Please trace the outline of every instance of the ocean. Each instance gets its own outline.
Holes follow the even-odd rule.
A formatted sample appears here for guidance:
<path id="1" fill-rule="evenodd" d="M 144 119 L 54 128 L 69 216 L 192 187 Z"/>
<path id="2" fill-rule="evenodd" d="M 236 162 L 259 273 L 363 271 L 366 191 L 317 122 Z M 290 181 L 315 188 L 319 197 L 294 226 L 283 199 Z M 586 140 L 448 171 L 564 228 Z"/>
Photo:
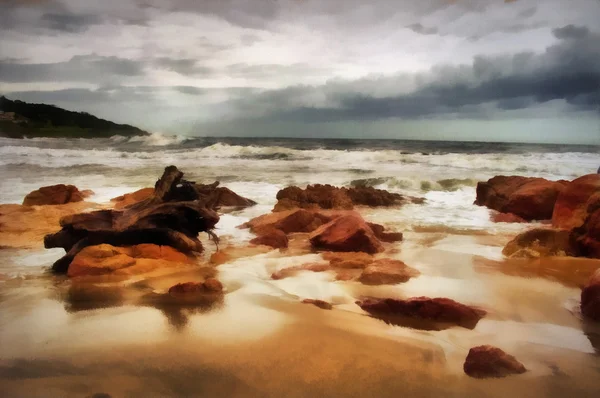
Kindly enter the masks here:
<path id="1" fill-rule="evenodd" d="M 404 234 L 404 241 L 388 245 L 382 256 L 403 261 L 421 273 L 402 285 L 366 286 L 356 282 L 341 282 L 328 272 L 301 272 L 286 279 L 274 280 L 270 275 L 288 267 L 323 261 L 320 254 L 304 247 L 301 238 L 291 238 L 289 251 L 246 252 L 221 265 L 205 267 L 216 247 L 201 233 L 206 252 L 191 269 L 174 274 L 156 274 L 120 279 L 71 280 L 47 273 L 48 267 L 65 253 L 60 249 L 0 249 L 0 386 L 11 396 L 91 396 L 94 392 L 117 396 L 216 396 L 249 397 L 304 396 L 393 397 L 403 394 L 426 397 L 597 396 L 600 364 L 600 326 L 583 322 L 578 310 L 581 279 L 600 267 L 600 260 L 565 258 L 535 260 L 505 259 L 501 248 L 518 233 L 542 224 L 493 223 L 489 209 L 474 205 L 477 182 L 499 175 L 520 175 L 567 181 L 596 171 L 600 163 L 600 147 L 501 143 L 374 140 L 230 138 L 191 138 L 154 134 L 145 137 L 98 139 L 0 139 L 0 203 L 21 203 L 25 194 L 42 186 L 63 183 L 95 191 L 89 201 L 107 205 L 112 197 L 153 185 L 167 165 L 176 165 L 188 180 L 204 183 L 216 181 L 259 204 L 245 209 L 224 211 L 217 226 L 221 249 L 247 247 L 253 233 L 237 227 L 250 219 L 272 211 L 278 190 L 290 185 L 331 184 L 339 186 L 366 185 L 427 199 L 422 203 L 390 208 L 360 208 L 363 218 Z M 391 325 L 367 316 L 354 302 L 362 296 L 393 297 L 444 297 L 483 308 L 488 312 L 473 331 L 457 327 L 433 332 Z M 217 306 L 206 308 L 192 308 L 139 301 L 142 294 L 162 293 L 175 283 L 202 280 L 205 271 L 217 273 L 227 292 Z M 529 372 L 501 380 L 484 381 L 467 378 L 461 369 L 470 347 L 491 343 L 517 357 Z M 335 307 L 331 312 L 298 302 L 306 298 L 328 301 Z"/>

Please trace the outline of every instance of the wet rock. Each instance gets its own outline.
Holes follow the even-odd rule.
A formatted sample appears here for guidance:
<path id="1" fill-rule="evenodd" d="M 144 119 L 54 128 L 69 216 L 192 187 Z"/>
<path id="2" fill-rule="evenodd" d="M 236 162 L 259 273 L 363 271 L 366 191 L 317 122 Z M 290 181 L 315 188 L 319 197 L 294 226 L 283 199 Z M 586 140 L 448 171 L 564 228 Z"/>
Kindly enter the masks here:
<path id="1" fill-rule="evenodd" d="M 240 247 L 230 246 L 223 248 L 216 252 L 211 255 L 210 259 L 210 263 L 214 265 L 220 265 L 241 258 L 254 256 L 260 254 L 266 253 L 272 250 L 270 247 L 261 245 L 253 245 L 249 246 L 242 246 Z"/>
<path id="2" fill-rule="evenodd" d="M 410 278 L 418 276 L 420 273 L 416 270 L 408 266 L 402 261 L 390 259 L 381 259 L 375 261 L 367 267 L 364 270 L 359 278 L 360 282 L 367 285 L 372 285 L 395 284 L 407 282 Z"/>
<path id="3" fill-rule="evenodd" d="M 154 192 L 154 188 L 143 188 L 134 192 L 125 194 L 121 196 L 110 199 L 114 204 L 114 209 L 121 209 L 131 205 L 142 201 L 150 197 Z"/>
<path id="4" fill-rule="evenodd" d="M 600 269 L 598 269 L 592 276 L 583 289 L 581 295 L 581 310 L 583 315 L 588 318 L 596 321 L 600 321 Z"/>
<path id="5" fill-rule="evenodd" d="M 248 243 L 258 245 L 263 245 L 271 247 L 276 249 L 287 248 L 288 246 L 288 238 L 285 233 L 278 229 L 272 228 L 274 229 L 264 231 L 261 235 L 253 239 Z"/>
<path id="6" fill-rule="evenodd" d="M 189 282 L 177 284 L 169 288 L 168 293 L 175 296 L 180 295 L 192 294 L 213 293 L 220 293 L 224 290 L 221 282 L 214 278 L 209 278 L 203 282 Z"/>
<path id="7" fill-rule="evenodd" d="M 406 318 L 410 318 L 445 324 L 455 325 L 470 329 L 473 329 L 481 318 L 487 313 L 480 309 L 468 306 L 447 298 L 438 298 L 418 297 L 405 300 L 388 298 L 370 298 L 356 302 L 360 307 L 371 315 L 392 324 L 406 326 L 408 322 Z M 420 324 L 411 326 L 426 329 L 435 329 L 441 325 Z"/>
<path id="8" fill-rule="evenodd" d="M 293 276 L 298 272 L 301 271 L 322 272 L 330 270 L 331 266 L 327 263 L 310 263 L 297 266 L 290 267 L 282 269 L 276 272 L 271 275 L 271 279 L 278 280 Z"/>
<path id="9" fill-rule="evenodd" d="M 347 252 L 356 252 L 375 253 L 383 251 L 383 247 L 381 242 L 377 238 L 371 229 L 363 219 L 357 215 L 347 215 L 338 218 L 322 226 L 310 234 L 309 239 L 313 248 L 323 250 Z"/>
<path id="10" fill-rule="evenodd" d="M 79 202 L 84 200 L 84 194 L 76 187 L 72 185 L 59 184 L 55 185 L 42 187 L 27 194 L 23 201 L 23 205 L 28 206 L 55 205 L 60 205 L 75 202 Z"/>
<path id="11" fill-rule="evenodd" d="M 106 244 L 86 247 L 75 256 L 69 267 L 67 275 L 71 277 L 112 274 L 124 274 L 128 275 L 148 272 L 161 267 L 170 267 L 182 264 L 189 264 L 193 261 L 185 255 L 168 246 L 161 246 L 146 244 L 138 245 L 130 247 L 117 247 Z"/>
<path id="12" fill-rule="evenodd" d="M 232 260 L 232 256 L 226 252 L 222 250 L 219 250 L 211 255 L 210 260 L 209 260 L 211 264 L 218 265 L 224 264 Z"/>
<path id="13" fill-rule="evenodd" d="M 367 253 L 363 252 L 326 252 L 322 253 L 322 257 L 329 262 L 332 267 L 348 269 L 364 269 L 374 261 L 373 256 Z"/>
<path id="14" fill-rule="evenodd" d="M 572 232 L 572 236 L 576 243 L 580 255 L 593 258 L 600 258 L 600 207 L 588 216 L 582 227 L 574 229 Z"/>
<path id="15" fill-rule="evenodd" d="M 523 218 L 511 213 L 503 213 L 497 212 L 499 213 L 495 213 L 491 216 L 491 220 L 496 223 L 525 223 L 528 221 L 524 219 Z"/>
<path id="16" fill-rule="evenodd" d="M 573 247 L 569 231 L 553 229 L 537 228 L 522 233 L 518 235 L 505 246 L 502 253 L 506 256 L 513 257 L 534 258 L 548 256 L 556 256 L 575 255 L 576 251 Z"/>
<path id="17" fill-rule="evenodd" d="M 400 205 L 412 202 L 412 198 L 367 186 L 357 186 L 348 188 L 344 187 L 340 188 L 327 184 L 325 185 L 317 184 L 308 186 L 304 189 L 294 186 L 288 187 L 278 192 L 277 197 L 278 201 L 274 209 L 275 212 L 287 210 L 295 208 L 313 209 L 340 209 L 351 210 L 356 205 L 375 207 Z"/>
<path id="18" fill-rule="evenodd" d="M 521 374 L 526 372 L 526 367 L 514 357 L 495 347 L 486 345 L 471 348 L 466 358 L 463 369 L 466 374 L 475 378 L 497 378 L 504 377 L 515 374 Z"/>
<path id="19" fill-rule="evenodd" d="M 497 176 L 485 182 L 479 182 L 477 186 L 477 197 L 475 203 L 476 205 L 485 206 L 491 209 L 504 213 L 512 213 L 526 220 L 544 220 L 552 218 L 555 203 L 559 194 L 562 192 L 565 187 L 566 182 L 558 181 L 560 182 L 551 181 L 540 178 L 533 178 L 517 176 Z"/>
<path id="20" fill-rule="evenodd" d="M 367 223 L 374 233 L 377 238 L 383 242 L 391 243 L 401 241 L 403 240 L 403 234 L 399 232 L 386 232 L 385 227 L 379 224 L 371 223 Z"/>
<path id="21" fill-rule="evenodd" d="M 592 174 L 580 177 L 567 184 L 557 198 L 552 217 L 552 225 L 557 228 L 570 230 L 582 226 L 591 213 L 600 207 L 600 174 Z"/>
<path id="22" fill-rule="evenodd" d="M 334 307 L 329 303 L 325 301 L 317 299 L 304 299 L 301 303 L 307 304 L 311 304 L 325 310 L 330 310 Z"/>

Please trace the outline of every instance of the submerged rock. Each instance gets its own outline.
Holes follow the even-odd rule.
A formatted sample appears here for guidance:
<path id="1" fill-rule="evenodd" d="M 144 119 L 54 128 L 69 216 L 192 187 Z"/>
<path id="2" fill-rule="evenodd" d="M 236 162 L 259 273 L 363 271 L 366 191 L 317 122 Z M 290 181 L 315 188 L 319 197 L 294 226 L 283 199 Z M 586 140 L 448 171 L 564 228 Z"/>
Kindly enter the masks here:
<path id="1" fill-rule="evenodd" d="M 180 283 L 173 286 L 169 288 L 168 293 L 175 296 L 180 295 L 194 294 L 211 293 L 220 293 L 224 290 L 221 282 L 214 278 L 209 278 L 202 282 L 192 282 Z"/>
<path id="2" fill-rule="evenodd" d="M 581 295 L 581 310 L 583 315 L 588 318 L 596 321 L 600 321 L 600 269 L 598 269 L 592 276 L 583 289 Z"/>
<path id="3" fill-rule="evenodd" d="M 253 239 L 248 243 L 258 245 L 263 245 L 278 249 L 284 248 L 288 248 L 288 238 L 286 234 L 280 230 L 275 228 L 262 232 L 261 235 Z"/>
<path id="4" fill-rule="evenodd" d="M 364 284 L 369 285 L 397 284 L 406 282 L 413 277 L 418 276 L 420 273 L 416 270 L 408 266 L 402 261 L 390 259 L 380 259 L 375 261 L 366 267 L 359 278 L 359 281 Z"/>
<path id="5" fill-rule="evenodd" d="M 541 228 L 536 228 L 524 232 L 518 235 L 505 246 L 502 252 L 505 255 L 511 257 L 523 257 L 528 258 L 535 257 L 556 256 L 577 255 L 576 251 L 572 244 L 570 232 L 564 230 Z"/>
<path id="6" fill-rule="evenodd" d="M 316 299 L 304 299 L 301 303 L 308 304 L 312 304 L 322 309 L 329 310 L 333 309 L 333 308 L 332 304 L 322 300 Z"/>
<path id="7" fill-rule="evenodd" d="M 307 264 L 302 264 L 302 265 L 285 268 L 273 273 L 271 276 L 271 279 L 278 280 L 286 278 L 292 276 L 301 271 L 322 272 L 330 270 L 331 266 L 327 263 L 309 263 Z"/>
<path id="8" fill-rule="evenodd" d="M 347 252 L 356 252 L 375 253 L 383 251 L 382 243 L 378 240 L 372 230 L 362 218 L 358 215 L 347 215 L 335 219 L 312 232 L 309 237 L 312 247 L 316 249 L 325 250 Z"/>
<path id="9" fill-rule="evenodd" d="M 439 298 L 417 297 L 405 300 L 388 298 L 370 298 L 356 302 L 360 307 L 371 315 L 392 324 L 405 326 L 410 325 L 414 327 L 426 329 L 436 329 L 446 324 L 455 325 L 470 329 L 473 329 L 481 318 L 486 315 L 486 311 L 476 308 L 468 306 L 447 298 Z M 438 325 L 423 323 L 412 324 L 405 318 L 410 318 L 442 324 Z"/>
<path id="10" fill-rule="evenodd" d="M 558 181 L 558 182 L 546 180 L 541 178 L 535 178 L 516 176 L 496 176 L 486 182 L 479 182 L 477 186 L 477 197 L 475 203 L 476 205 L 485 206 L 491 209 L 504 213 L 512 213 L 526 220 L 544 220 L 552 218 L 555 203 L 560 193 L 564 190 L 566 182 Z"/>
<path id="11" fill-rule="evenodd" d="M 76 202 L 81 202 L 88 196 L 90 191 L 81 192 L 78 188 L 72 185 L 59 184 L 55 185 L 42 187 L 27 194 L 23 201 L 23 205 L 28 206 L 55 205 L 59 205 Z"/>
<path id="12" fill-rule="evenodd" d="M 516 358 L 495 347 L 486 345 L 471 348 L 466 358 L 463 368 L 465 373 L 470 376 L 476 378 L 496 378 L 505 377 L 509 375 L 526 373 L 526 369 L 523 364 L 519 362 Z"/>

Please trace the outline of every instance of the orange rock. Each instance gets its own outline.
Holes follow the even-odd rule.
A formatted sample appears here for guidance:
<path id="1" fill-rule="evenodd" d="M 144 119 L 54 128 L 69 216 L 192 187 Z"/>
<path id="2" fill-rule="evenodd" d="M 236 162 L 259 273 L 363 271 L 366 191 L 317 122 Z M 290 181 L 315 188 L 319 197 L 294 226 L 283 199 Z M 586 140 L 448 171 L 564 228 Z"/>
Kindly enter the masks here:
<path id="1" fill-rule="evenodd" d="M 564 189 L 566 182 L 558 181 L 558 182 L 546 180 L 541 178 L 533 178 L 517 176 L 497 176 L 485 182 L 479 182 L 477 186 L 477 196 L 475 204 L 483 206 L 505 213 L 512 213 L 526 220 L 543 220 L 552 218 L 553 209 L 558 196 Z"/>
<path id="2" fill-rule="evenodd" d="M 594 208 L 593 203 L 600 203 L 600 174 L 590 174 L 576 179 L 566 185 L 564 190 L 558 196 L 554 209 L 552 217 L 552 223 L 554 227 L 571 230 L 571 229 L 581 227 L 589 216 L 590 212 Z"/>
<path id="3" fill-rule="evenodd" d="M 320 226 L 330 221 L 335 217 L 316 211 L 311 211 L 304 209 L 295 209 L 291 210 L 266 214 L 253 219 L 244 224 L 243 227 L 247 227 L 257 234 L 261 234 L 261 231 L 269 230 L 273 228 L 278 229 L 287 234 L 301 232 L 311 232 Z"/>
<path id="4" fill-rule="evenodd" d="M 278 249 L 284 248 L 288 248 L 288 239 L 285 233 L 278 229 L 273 228 L 273 229 L 262 231 L 261 235 L 253 239 L 248 243 L 258 245 L 263 245 Z"/>
<path id="5" fill-rule="evenodd" d="M 359 279 L 360 282 L 364 284 L 371 285 L 394 284 L 406 282 L 411 278 L 419 275 L 420 273 L 416 270 L 408 266 L 402 261 L 390 259 L 381 259 L 375 261 L 364 270 Z"/>
<path id="6" fill-rule="evenodd" d="M 349 252 L 352 251 L 371 253 L 375 253 L 383 251 L 383 246 L 373 232 L 359 214 L 354 215 L 348 215 L 340 217 L 322 226 L 310 234 L 309 239 L 313 248 L 318 249 Z"/>
<path id="7" fill-rule="evenodd" d="M 600 269 L 598 269 L 592 276 L 583 289 L 581 295 L 581 310 L 584 316 L 595 321 L 600 321 Z"/>
<path id="8" fill-rule="evenodd" d="M 131 246 L 131 250 L 132 256 L 136 258 L 159 259 L 167 261 L 183 263 L 189 263 L 194 262 L 189 257 L 173 248 L 169 246 L 161 246 L 153 244 L 140 244 L 138 245 Z"/>
<path id="9" fill-rule="evenodd" d="M 154 192 L 154 188 L 143 188 L 134 192 L 125 194 L 121 196 L 110 199 L 114 204 L 114 209 L 120 209 L 139 202 L 151 196 Z"/>
<path id="10" fill-rule="evenodd" d="M 506 353 L 502 350 L 493 346 L 485 345 L 471 348 L 466 358 L 463 368 L 465 373 L 470 376 L 476 378 L 499 378 L 514 374 L 521 374 L 526 372 L 526 368 L 513 356 Z"/>
<path id="11" fill-rule="evenodd" d="M 325 252 L 321 254 L 325 260 L 329 261 L 332 266 L 338 267 L 338 264 L 341 264 L 349 262 L 357 263 L 361 263 L 361 266 L 355 268 L 363 268 L 370 264 L 374 261 L 373 256 L 367 253 L 361 252 Z M 342 268 L 354 268 L 356 267 L 339 267 Z"/>
<path id="12" fill-rule="evenodd" d="M 403 234 L 399 232 L 385 232 L 385 227 L 379 224 L 371 223 L 367 223 L 374 233 L 377 238 L 383 242 L 391 243 L 401 241 L 403 240 Z"/>
<path id="13" fill-rule="evenodd" d="M 511 213 L 505 213 L 497 212 L 499 213 L 494 213 L 491 217 L 492 221 L 496 223 L 524 223 L 528 221 L 524 219 L 523 218 Z"/>
<path id="14" fill-rule="evenodd" d="M 60 205 L 73 202 L 79 202 L 84 200 L 84 195 L 78 189 L 78 188 L 72 185 L 59 184 L 55 185 L 42 187 L 37 190 L 31 192 L 23 199 L 23 205 L 27 206 L 54 205 Z"/>
<path id="15" fill-rule="evenodd" d="M 232 258 L 230 255 L 225 252 L 221 250 L 219 250 L 211 255 L 209 262 L 215 265 L 220 265 L 229 262 Z"/>

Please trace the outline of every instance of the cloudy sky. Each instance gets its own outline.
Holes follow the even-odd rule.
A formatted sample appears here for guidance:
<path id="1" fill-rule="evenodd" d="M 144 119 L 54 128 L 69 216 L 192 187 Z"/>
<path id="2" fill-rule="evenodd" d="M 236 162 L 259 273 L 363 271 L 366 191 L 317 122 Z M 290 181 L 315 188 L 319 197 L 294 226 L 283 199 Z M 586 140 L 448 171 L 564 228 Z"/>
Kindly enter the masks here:
<path id="1" fill-rule="evenodd" d="M 198 135 L 399 138 L 600 143 L 600 0 L 373 0 L 369 2 L 351 0 L 0 0 L 0 92 L 12 99 L 48 103 L 160 132 Z"/>

